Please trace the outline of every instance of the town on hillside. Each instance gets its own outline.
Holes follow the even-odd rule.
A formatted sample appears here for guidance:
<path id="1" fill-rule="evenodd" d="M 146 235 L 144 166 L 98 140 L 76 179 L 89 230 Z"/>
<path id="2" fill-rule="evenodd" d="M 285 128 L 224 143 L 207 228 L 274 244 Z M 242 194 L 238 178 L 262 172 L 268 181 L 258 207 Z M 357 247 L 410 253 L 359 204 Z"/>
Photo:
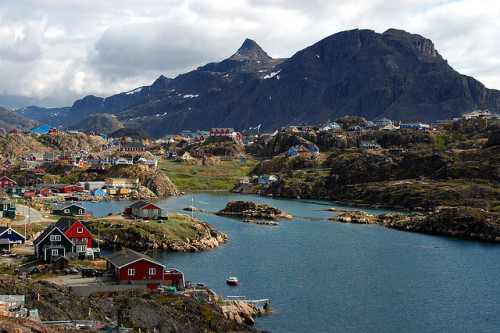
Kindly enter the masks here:
<path id="1" fill-rule="evenodd" d="M 206 288 L 189 283 L 181 270 L 167 266 L 148 255 L 150 250 L 173 251 L 193 251 L 206 250 L 226 243 L 227 236 L 196 219 L 188 215 L 169 213 L 151 199 L 181 194 L 207 181 L 210 190 L 230 190 L 236 193 L 250 193 L 273 197 L 317 199 L 357 206 L 379 207 L 432 213 L 447 205 L 459 209 L 463 207 L 489 212 L 495 221 L 500 205 L 498 198 L 498 147 L 500 143 L 500 119 L 487 110 L 477 110 L 463 115 L 462 119 L 439 121 L 432 125 L 394 121 L 384 117 L 369 121 L 360 117 L 344 117 L 313 125 L 303 124 L 285 126 L 268 133 L 240 133 L 231 128 L 212 128 L 208 131 L 185 131 L 157 139 L 129 137 L 114 138 L 98 133 L 64 132 L 45 124 L 25 133 L 1 131 L 0 138 L 8 149 L 1 151 L 0 198 L 0 248 L 3 273 L 20 281 L 51 281 L 69 287 L 77 296 L 84 297 L 96 292 L 156 291 L 164 295 L 180 295 L 200 299 L 213 296 Z M 21 295 L 0 295 L 0 316 L 32 319 L 39 322 L 46 314 L 37 308 L 27 308 Z M 96 217 L 81 203 L 85 201 L 97 202 L 122 200 L 131 202 L 122 212 L 105 217 Z M 482 239 L 472 229 L 460 234 L 462 238 L 498 242 L 500 237 L 483 232 Z M 197 235 L 192 239 L 185 240 L 185 229 Z M 392 215 L 389 223 L 405 230 Z M 102 256 L 102 249 L 114 249 L 110 255 Z M 444 235 L 460 235 L 454 230 L 448 229 Z M 76 285 L 71 283 L 75 276 L 81 277 Z M 156 244 L 151 244 L 149 235 L 154 235 Z"/>

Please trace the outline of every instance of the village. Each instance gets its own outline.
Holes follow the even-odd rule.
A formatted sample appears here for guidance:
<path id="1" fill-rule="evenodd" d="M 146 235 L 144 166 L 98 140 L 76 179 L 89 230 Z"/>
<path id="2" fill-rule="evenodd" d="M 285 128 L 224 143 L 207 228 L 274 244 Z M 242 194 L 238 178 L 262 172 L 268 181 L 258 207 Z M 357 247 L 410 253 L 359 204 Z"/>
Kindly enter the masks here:
<path id="1" fill-rule="evenodd" d="M 126 200 L 131 202 L 119 215 L 110 217 L 122 224 L 124 220 L 139 223 L 146 220 L 159 225 L 172 218 L 165 210 L 150 202 L 152 192 L 137 178 L 113 177 L 102 176 L 110 169 L 124 170 L 138 164 L 149 170 L 158 170 L 165 160 L 187 165 L 211 159 L 233 162 L 242 165 L 255 158 L 244 148 L 253 146 L 254 140 L 272 138 L 278 134 L 313 133 L 328 133 L 332 135 L 342 135 L 347 132 L 392 131 L 402 129 L 418 131 L 437 131 L 448 122 L 439 122 L 431 126 L 419 123 L 395 123 L 383 117 L 362 126 L 356 125 L 348 126 L 330 121 L 313 126 L 303 124 L 284 127 L 272 133 L 260 133 L 244 136 L 230 128 L 213 128 L 209 131 L 183 131 L 178 135 L 165 137 L 155 141 L 149 139 L 139 140 L 128 137 L 113 139 L 97 133 L 77 133 L 69 131 L 68 135 L 98 136 L 104 142 L 96 147 L 85 147 L 75 151 L 29 152 L 22 156 L 11 156 L 4 160 L 1 167 L 0 187 L 2 195 L 0 203 L 0 217 L 3 224 L 0 228 L 0 243 L 1 261 L 8 264 L 2 269 L 20 279 L 42 279 L 67 286 L 78 295 L 85 296 L 98 291 L 114 291 L 135 289 L 146 290 L 161 290 L 174 293 L 192 293 L 193 286 L 186 282 L 183 272 L 173 267 L 167 267 L 139 250 L 123 247 L 106 256 L 101 255 L 102 242 L 87 224 L 94 214 L 79 203 L 83 201 L 93 201 Z M 25 309 L 16 295 L 1 295 L 0 300 L 0 315 L 4 316 L 39 319 L 37 309 Z M 282 158 L 291 158 L 302 155 L 311 160 L 318 159 L 321 154 L 317 144 L 293 144 L 277 155 Z M 54 165 L 62 165 L 65 175 L 80 170 L 96 176 L 91 179 L 77 179 L 74 184 L 57 183 L 55 178 L 46 177 Z M 239 179 L 240 186 L 251 183 L 266 185 L 279 181 L 280 175 L 264 173 L 244 176 Z M 59 130 L 43 124 L 28 133 L 4 132 L 0 135 L 56 135 Z M 377 151 L 383 148 L 374 140 L 360 140 L 358 145 L 346 147 L 347 151 L 364 150 Z M 494 119 L 488 110 L 472 112 L 464 115 L 464 119 Z M 394 156 L 407 153 L 409 149 L 401 144 L 387 147 L 386 151 Z M 44 205 L 51 208 L 43 212 L 42 221 L 37 221 L 31 211 L 35 205 Z M 217 144 L 229 142 L 243 148 L 237 150 L 225 149 L 219 150 Z M 43 222 L 37 229 L 32 226 L 33 222 Z M 20 212 L 19 207 L 27 207 L 27 212 Z"/>

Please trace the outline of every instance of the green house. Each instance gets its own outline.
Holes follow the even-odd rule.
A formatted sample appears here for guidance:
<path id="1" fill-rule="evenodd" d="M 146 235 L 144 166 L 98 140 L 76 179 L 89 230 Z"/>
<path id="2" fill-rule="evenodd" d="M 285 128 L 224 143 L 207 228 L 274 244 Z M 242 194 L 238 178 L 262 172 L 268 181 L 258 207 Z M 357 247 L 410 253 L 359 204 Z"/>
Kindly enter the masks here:
<path id="1" fill-rule="evenodd" d="M 72 203 L 69 203 L 65 204 L 56 204 L 52 206 L 52 213 L 53 215 L 64 216 L 70 216 L 81 215 L 85 214 L 85 208 L 79 205 Z"/>
<path id="2" fill-rule="evenodd" d="M 0 218 L 6 217 L 12 219 L 16 217 L 16 200 L 2 199 L 0 201 Z"/>
<path id="3" fill-rule="evenodd" d="M 43 261 L 48 262 L 52 262 L 54 258 L 67 255 L 75 252 L 75 248 L 74 244 L 59 228 L 54 225 L 50 225 L 33 243 L 35 248 L 35 254 L 37 258 Z"/>

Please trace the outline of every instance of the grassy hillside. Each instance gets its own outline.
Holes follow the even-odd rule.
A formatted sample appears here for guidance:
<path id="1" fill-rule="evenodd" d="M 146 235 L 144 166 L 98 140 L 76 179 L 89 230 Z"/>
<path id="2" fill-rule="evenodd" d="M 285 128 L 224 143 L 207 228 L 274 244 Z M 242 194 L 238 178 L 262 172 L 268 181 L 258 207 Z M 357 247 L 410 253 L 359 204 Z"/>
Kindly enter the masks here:
<path id="1" fill-rule="evenodd" d="M 240 178 L 247 176 L 254 168 L 258 163 L 258 161 L 249 159 L 248 162 L 242 163 L 234 161 L 222 161 L 216 165 L 198 165 L 181 162 L 177 162 L 170 160 L 159 162 L 159 169 L 165 172 L 172 182 L 181 190 L 230 190 L 238 183 Z"/>

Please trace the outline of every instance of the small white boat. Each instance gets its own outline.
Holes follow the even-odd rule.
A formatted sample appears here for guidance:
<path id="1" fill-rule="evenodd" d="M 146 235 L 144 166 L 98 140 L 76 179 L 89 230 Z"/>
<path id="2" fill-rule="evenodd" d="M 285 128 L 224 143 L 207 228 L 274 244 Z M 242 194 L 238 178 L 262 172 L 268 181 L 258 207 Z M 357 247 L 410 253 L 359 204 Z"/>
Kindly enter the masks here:
<path id="1" fill-rule="evenodd" d="M 226 279 L 226 283 L 229 285 L 237 286 L 238 284 L 238 278 L 236 277 L 229 277 Z"/>

